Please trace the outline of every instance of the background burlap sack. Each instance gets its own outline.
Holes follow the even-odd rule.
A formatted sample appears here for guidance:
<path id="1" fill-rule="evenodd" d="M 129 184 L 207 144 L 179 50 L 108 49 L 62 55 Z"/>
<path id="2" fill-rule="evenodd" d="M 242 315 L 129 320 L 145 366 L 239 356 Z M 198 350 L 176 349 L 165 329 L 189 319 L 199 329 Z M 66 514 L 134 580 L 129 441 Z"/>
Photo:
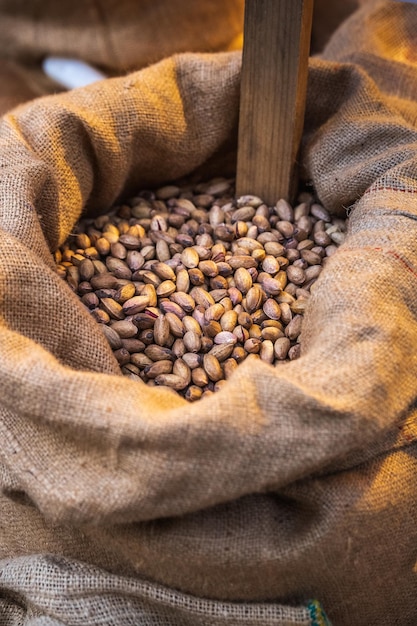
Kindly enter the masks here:
<path id="1" fill-rule="evenodd" d="M 321 52 L 327 43 L 331 35 L 336 29 L 352 12 L 358 8 L 359 4 L 370 0 L 314 0 L 311 49 L 312 53 Z"/>
<path id="2" fill-rule="evenodd" d="M 80 59 L 113 76 L 142 68 L 174 53 L 185 52 L 215 52 L 241 48 L 242 38 L 244 0 L 192 0 L 94 0 L 87 3 L 73 0 L 62 0 L 58 3 L 53 0 L 0 0 L 0 76 L 2 87 L 0 91 L 0 115 L 17 105 L 38 96 L 61 91 L 59 86 L 43 74 L 41 64 L 45 57 L 53 55 Z M 312 39 L 312 52 L 316 53 L 322 49 L 337 26 L 357 7 L 359 0 L 315 0 Z"/>
<path id="3" fill-rule="evenodd" d="M 41 70 L 41 63 L 46 56 L 59 56 L 80 59 L 95 66 L 108 75 L 121 75 L 133 70 L 137 70 L 178 52 L 214 52 L 235 49 L 241 47 L 243 19 L 244 0 L 117 0 L 91 0 L 86 3 L 76 0 L 0 0 L 0 76 L 2 83 L 0 94 L 0 115 L 4 113 L 17 103 L 22 103 L 33 97 L 62 90 L 54 82 L 46 79 Z M 14 102 L 10 100 L 9 93 L 11 83 L 8 76 L 3 77 L 3 66 L 7 74 L 10 61 L 19 67 L 19 81 L 13 80 Z M 28 89 L 33 91 L 33 95 L 28 94 Z"/>
<path id="4" fill-rule="evenodd" d="M 93 0 L 87 3 L 75 0 L 62 0 L 58 3 L 53 0 L 0 0 L 0 35 L 2 56 L 23 63 L 35 63 L 41 61 L 45 55 L 51 55 L 80 58 L 107 72 L 124 72 L 146 66 L 176 52 L 211 52 L 228 49 L 241 34 L 244 0 L 196 0 L 169 0 Z"/>
<path id="5" fill-rule="evenodd" d="M 3 118 L 0 127 L 0 314 L 0 427 L 1 431 L 0 618 L 7 624 L 205 624 L 314 624 L 308 598 L 319 598 L 336 626 L 415 626 L 417 614 L 416 555 L 416 445 L 415 398 L 417 323 L 416 269 L 417 169 L 417 91 L 414 41 L 417 23 L 417 6 L 380 0 L 363 6 L 334 36 L 322 59 L 311 60 L 303 163 L 323 202 L 334 211 L 351 207 L 350 237 L 329 263 L 317 283 L 305 321 L 302 359 L 276 368 L 248 359 L 215 396 L 192 405 L 164 389 L 148 388 L 118 375 L 118 366 L 99 331 L 73 293 L 54 273 L 51 252 L 65 239 L 84 209 L 104 211 L 128 189 L 172 180 L 203 164 L 233 134 L 237 124 L 240 54 L 180 55 L 137 73 L 24 105 Z"/>

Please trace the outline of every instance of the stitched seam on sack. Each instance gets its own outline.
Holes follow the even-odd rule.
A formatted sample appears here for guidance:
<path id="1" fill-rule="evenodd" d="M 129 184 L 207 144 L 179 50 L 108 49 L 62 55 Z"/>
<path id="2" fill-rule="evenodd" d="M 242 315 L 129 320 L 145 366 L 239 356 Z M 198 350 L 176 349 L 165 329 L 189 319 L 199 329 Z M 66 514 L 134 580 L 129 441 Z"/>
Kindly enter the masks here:
<path id="1" fill-rule="evenodd" d="M 386 254 L 398 261 L 409 271 L 417 278 L 417 271 L 402 255 L 395 251 L 389 249 L 387 250 L 381 247 L 364 246 L 359 248 L 346 248 L 338 250 L 337 254 L 340 256 L 340 254 L 361 251 L 382 252 L 380 253 Z"/>
<path id="2" fill-rule="evenodd" d="M 371 186 L 365 191 L 363 195 L 366 195 L 378 192 L 386 191 L 397 192 L 415 194 L 417 194 L 417 189 L 403 189 L 396 187 L 383 186 L 377 188 L 376 190 L 374 186 Z"/>
<path id="3" fill-rule="evenodd" d="M 363 249 L 368 249 L 378 251 L 376 252 L 381 252 L 389 255 L 399 262 L 416 277 L 417 277 L 417 270 L 415 270 L 413 266 L 409 264 L 409 262 L 401 255 L 395 251 L 393 250 L 384 250 L 384 249 L 380 247 L 370 248 L 366 248 L 366 247 Z"/>

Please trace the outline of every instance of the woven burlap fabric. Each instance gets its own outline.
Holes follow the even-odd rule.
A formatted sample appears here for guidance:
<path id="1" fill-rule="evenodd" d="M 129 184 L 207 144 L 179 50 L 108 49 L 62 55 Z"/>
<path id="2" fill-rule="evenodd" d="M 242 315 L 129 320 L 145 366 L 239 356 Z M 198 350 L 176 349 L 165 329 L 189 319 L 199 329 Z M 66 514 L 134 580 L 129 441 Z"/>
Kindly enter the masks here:
<path id="1" fill-rule="evenodd" d="M 214 52 L 241 48 L 242 38 L 244 1 L 230 0 L 226 3 L 213 0 L 186 1 L 180 0 L 123 0 L 116 3 L 112 0 L 91 0 L 87 2 L 60 2 L 33 0 L 20 1 L 0 0 L 0 73 L 2 88 L 0 94 L 0 114 L 2 115 L 15 106 L 36 97 L 61 91 L 61 86 L 44 76 L 41 65 L 44 58 L 52 55 L 80 59 L 97 67 L 112 77 L 136 70 L 178 52 Z M 339 0 L 330 4 L 325 0 L 315 0 L 312 39 L 312 52 L 320 51 L 337 25 L 355 9 L 359 0 Z"/>
<path id="2" fill-rule="evenodd" d="M 234 132 L 237 124 L 240 54 L 180 55 L 135 74 L 33 102 L 6 115 L 0 125 L 0 273 L 1 295 L 0 356 L 0 424 L 1 434 L 0 609 L 18 624 L 26 606 L 28 623 L 74 623 L 95 575 L 105 584 L 116 585 L 116 612 L 103 623 L 125 624 L 128 607 L 134 623 L 186 624 L 206 597 L 221 611 L 222 602 L 234 602 L 235 623 L 244 623 L 252 602 L 274 602 L 287 620 L 271 613 L 263 624 L 298 623 L 289 608 L 319 597 L 336 626 L 415 625 L 417 609 L 415 572 L 416 462 L 415 396 L 417 324 L 416 278 L 417 244 L 416 88 L 412 35 L 417 24 L 416 6 L 382 1 L 366 5 L 335 34 L 322 59 L 311 60 L 303 163 L 323 202 L 334 212 L 350 206 L 351 217 L 348 241 L 329 261 L 314 290 L 303 330 L 303 356 L 297 361 L 274 368 L 250 359 L 242 365 L 221 392 L 192 405 L 167 390 L 148 388 L 118 375 L 118 366 L 97 327 L 67 286 L 54 273 L 51 253 L 68 235 L 83 210 L 104 211 L 127 190 L 174 180 L 206 162 Z M 161 600 L 150 607 L 144 599 L 145 579 L 178 591 L 181 616 Z M 135 587 L 135 604 L 125 598 L 131 580 Z M 75 601 L 58 603 L 65 588 Z M 45 609 L 44 596 L 54 600 L 52 609 Z M 215 624 L 209 612 L 200 623 Z M 102 601 L 98 594 L 93 609 L 98 611 Z M 54 554 L 53 561 L 39 555 Z"/>
<path id="3" fill-rule="evenodd" d="M 209 52 L 226 50 L 240 45 L 243 25 L 244 0 L 238 0 L 200 0 L 191 2 L 186 0 L 90 0 L 86 2 L 63 0 L 58 4 L 52 0 L 0 0 L 0 56 L 25 64 L 32 65 L 39 62 L 47 55 L 80 58 L 111 73 L 118 73 L 138 69 L 177 52 Z M 361 0 L 315 0 L 313 32 L 313 46 L 316 51 L 322 49 L 330 34 L 358 5 Z"/>
<path id="4" fill-rule="evenodd" d="M 110 76 L 126 74 L 179 52 L 215 52 L 240 48 L 242 40 L 244 0 L 143 0 L 90 0 L 86 1 L 74 0 L 0 0 L 0 74 L 2 85 L 0 96 L 0 115 L 14 106 L 37 96 L 60 91 L 58 85 L 52 81 L 48 81 L 42 73 L 41 64 L 45 57 L 52 56 L 80 59 L 97 67 Z M 9 66 L 11 62 L 16 65 L 19 80 L 11 80 Z"/>
<path id="5" fill-rule="evenodd" d="M 58 3 L 53 0 L 0 0 L 0 48 L 2 56 L 23 63 L 35 63 L 50 55 L 79 58 L 104 70 L 118 73 L 140 68 L 178 52 L 213 52 L 228 49 L 241 34 L 244 0 L 200 0 L 191 2 L 186 0 L 99 0 L 78 1 L 62 0 Z"/>
<path id="6" fill-rule="evenodd" d="M 43 75 L 41 64 L 45 57 L 53 55 L 79 59 L 98 67 L 108 75 L 118 75 L 137 70 L 177 52 L 214 52 L 240 48 L 242 41 L 244 0 L 232 0 L 223 3 L 218 0 L 121 0 L 91 0 L 85 2 L 42 0 L 0 0 L 0 73 L 2 88 L 0 94 L 0 114 L 4 114 L 13 107 L 35 97 L 60 91 L 60 87 Z M 360 0 L 340 0 L 330 3 L 326 0 L 315 0 L 311 51 L 320 51 L 337 25 L 355 9 Z"/>
<path id="7" fill-rule="evenodd" d="M 0 0 L 0 75 L 2 87 L 0 91 L 0 116 L 17 105 L 39 96 L 61 91 L 61 87 L 44 75 L 41 64 L 45 57 L 52 56 L 80 59 L 97 67 L 110 76 L 123 75 L 130 71 L 137 70 L 178 52 L 215 52 L 240 48 L 242 40 L 244 0 L 229 0 L 225 3 L 218 0 L 120 0 L 89 0 L 85 2 L 65 0 L 58 3 L 53 0 Z"/>
<path id="8" fill-rule="evenodd" d="M 100 623 L 128 626 L 218 626 L 228 625 L 265 626 L 276 624 L 287 626 L 311 626 L 315 607 L 313 603 L 306 607 L 295 608 L 265 603 L 241 605 L 235 603 L 217 602 L 204 599 L 199 600 L 161 586 L 131 578 L 126 578 L 110 575 L 94 567 L 64 559 L 48 556 L 18 559 L 11 566 L 7 565 L 2 571 L 2 583 L 20 593 L 24 592 L 33 604 L 25 615 L 6 603 L 0 605 L 0 620 L 6 615 L 7 624 L 17 625 L 23 623 L 29 626 L 56 626 L 69 623 L 74 626 L 95 626 Z M 51 594 L 43 583 L 48 576 L 60 580 L 59 593 Z M 317 619 L 316 626 L 326 626 L 326 621 Z"/>

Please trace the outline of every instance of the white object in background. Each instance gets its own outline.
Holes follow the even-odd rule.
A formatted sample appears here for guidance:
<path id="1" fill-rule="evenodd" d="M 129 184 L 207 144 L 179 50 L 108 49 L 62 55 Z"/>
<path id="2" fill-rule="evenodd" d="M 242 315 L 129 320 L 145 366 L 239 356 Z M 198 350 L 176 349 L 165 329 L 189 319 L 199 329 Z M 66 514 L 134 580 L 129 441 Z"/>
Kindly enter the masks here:
<path id="1" fill-rule="evenodd" d="M 46 57 L 42 63 L 42 67 L 45 74 L 64 87 L 70 89 L 81 87 L 106 78 L 106 76 L 85 62 L 75 59 L 56 57 Z"/>

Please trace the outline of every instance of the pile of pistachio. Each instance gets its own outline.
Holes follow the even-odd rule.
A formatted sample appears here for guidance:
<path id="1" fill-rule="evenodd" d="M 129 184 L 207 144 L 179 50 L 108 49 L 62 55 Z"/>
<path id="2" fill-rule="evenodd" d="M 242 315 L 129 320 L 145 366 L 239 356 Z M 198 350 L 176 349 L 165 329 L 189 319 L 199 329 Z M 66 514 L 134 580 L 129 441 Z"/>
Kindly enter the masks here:
<path id="1" fill-rule="evenodd" d="M 255 196 L 233 197 L 233 180 L 215 179 L 207 183 L 182 186 L 168 185 L 153 192 L 146 191 L 105 215 L 80 221 L 75 232 L 56 254 L 57 270 L 75 292 L 101 327 L 124 374 L 152 385 L 166 385 L 192 401 L 217 391 L 248 355 L 254 355 L 272 365 L 299 357 L 303 315 L 308 303 L 311 289 L 321 272 L 325 261 L 345 239 L 345 221 L 331 216 L 308 192 L 301 193 L 294 208 L 282 198 L 272 208 Z"/>

